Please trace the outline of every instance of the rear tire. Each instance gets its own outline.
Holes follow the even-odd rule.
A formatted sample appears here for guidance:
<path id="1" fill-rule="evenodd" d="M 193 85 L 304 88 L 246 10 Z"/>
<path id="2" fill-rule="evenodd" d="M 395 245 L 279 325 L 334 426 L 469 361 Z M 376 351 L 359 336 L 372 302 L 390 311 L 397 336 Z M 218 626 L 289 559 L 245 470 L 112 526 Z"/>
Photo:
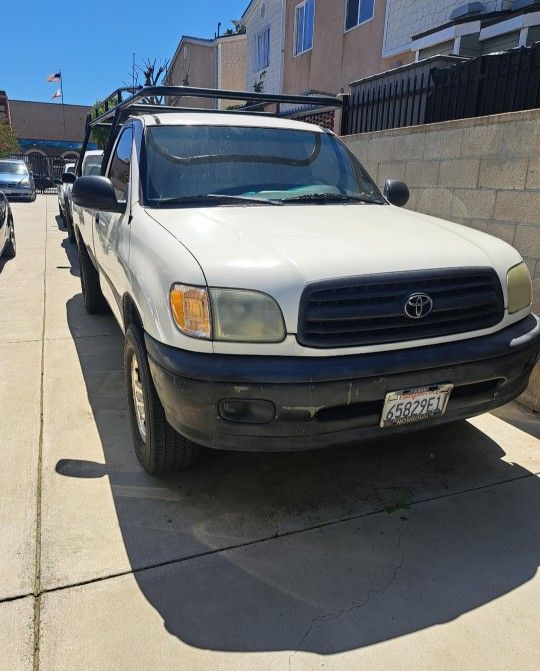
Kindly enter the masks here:
<path id="1" fill-rule="evenodd" d="M 66 224 L 68 239 L 71 243 L 75 243 L 76 239 L 75 234 L 72 217 L 67 214 L 66 215 L 64 219 Z"/>
<path id="2" fill-rule="evenodd" d="M 151 374 L 142 331 L 133 324 L 128 327 L 125 335 L 124 352 L 124 372 L 131 429 L 136 456 L 144 470 L 151 475 L 161 475 L 189 469 L 200 455 L 200 447 L 185 438 L 175 431 L 166 420 L 165 413 L 156 391 Z"/>
<path id="3" fill-rule="evenodd" d="M 2 255 L 6 258 L 14 258 L 16 255 L 16 244 L 13 219 L 11 216 L 8 221 L 9 235 L 7 243 L 5 245 Z"/>
<path id="4" fill-rule="evenodd" d="M 101 290 L 98 272 L 92 262 L 82 239 L 78 247 L 80 271 L 80 277 L 83 300 L 86 311 L 90 314 L 102 314 L 107 312 L 109 308 L 105 298 Z"/>

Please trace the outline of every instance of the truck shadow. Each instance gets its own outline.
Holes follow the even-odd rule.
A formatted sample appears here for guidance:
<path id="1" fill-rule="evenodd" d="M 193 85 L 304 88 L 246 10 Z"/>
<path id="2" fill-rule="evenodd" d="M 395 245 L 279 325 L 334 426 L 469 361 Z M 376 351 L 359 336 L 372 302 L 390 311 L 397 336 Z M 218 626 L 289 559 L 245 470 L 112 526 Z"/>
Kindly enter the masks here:
<path id="1" fill-rule="evenodd" d="M 507 594 L 535 577 L 540 557 L 537 511 L 540 504 L 540 482 L 526 468 L 504 461 L 505 453 L 498 443 L 467 421 L 406 437 L 359 446 L 299 454 L 249 454 L 217 452 L 208 455 L 200 466 L 185 474 L 159 479 L 146 475 L 138 465 L 132 450 L 123 386 L 121 334 L 94 339 L 77 337 L 81 298 L 78 294 L 67 303 L 67 317 L 73 334 L 89 401 L 105 455 L 105 464 L 81 460 L 59 460 L 55 469 L 65 477 L 86 478 L 108 477 L 125 546 L 138 587 L 162 618 L 167 631 L 193 647 L 212 650 L 254 652 L 302 650 L 325 655 L 361 648 L 447 622 Z"/>
<path id="2" fill-rule="evenodd" d="M 69 267 L 71 275 L 78 277 L 80 277 L 80 273 L 78 259 L 78 249 L 76 243 L 71 243 L 67 237 L 61 241 L 61 245 L 64 250 L 69 263 Z"/>

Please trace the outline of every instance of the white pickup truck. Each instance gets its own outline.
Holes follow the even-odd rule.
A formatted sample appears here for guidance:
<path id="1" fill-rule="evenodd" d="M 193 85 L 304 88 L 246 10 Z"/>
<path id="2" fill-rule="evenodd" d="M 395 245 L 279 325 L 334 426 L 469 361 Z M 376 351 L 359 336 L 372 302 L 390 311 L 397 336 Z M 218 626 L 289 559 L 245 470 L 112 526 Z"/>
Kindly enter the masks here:
<path id="1" fill-rule="evenodd" d="M 82 294 L 87 311 L 97 313 L 109 306 L 125 334 L 125 378 L 135 449 L 143 468 L 154 474 L 189 467 L 201 446 L 231 450 L 283 451 L 308 449 L 402 433 L 467 418 L 505 404 L 523 392 L 540 353 L 540 320 L 531 313 L 531 280 L 519 252 L 501 240 L 469 228 L 396 207 L 405 204 L 409 192 L 402 182 L 388 181 L 383 195 L 357 160 L 333 132 L 305 123 L 255 111 L 232 113 L 164 108 L 151 104 L 157 89 L 145 90 L 117 106 L 100 176 L 79 177 L 73 186 L 74 222 L 80 257 Z M 95 120 L 102 125 L 113 116 L 111 112 Z"/>

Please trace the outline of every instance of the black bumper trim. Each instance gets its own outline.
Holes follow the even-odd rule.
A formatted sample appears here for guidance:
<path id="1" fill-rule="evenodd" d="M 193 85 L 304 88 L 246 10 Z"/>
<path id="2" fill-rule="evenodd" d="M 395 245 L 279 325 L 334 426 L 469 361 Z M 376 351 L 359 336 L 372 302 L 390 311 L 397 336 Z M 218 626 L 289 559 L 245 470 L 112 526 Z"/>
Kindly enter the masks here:
<path id="1" fill-rule="evenodd" d="M 501 406 L 515 398 L 525 390 L 540 350 L 540 323 L 536 317 L 531 317 L 496 334 L 467 341 L 397 352 L 387 352 L 350 357 L 312 358 L 218 355 L 185 352 L 156 343 L 150 336 L 146 336 L 152 377 L 169 423 L 180 433 L 194 442 L 217 449 L 263 451 L 295 451 L 399 434 L 474 416 Z M 454 388 L 445 415 L 420 424 L 381 429 L 379 423 L 385 395 L 392 391 L 452 382 Z M 219 403 L 224 399 L 270 401 L 275 407 L 274 420 L 263 425 L 226 421 L 219 415 Z"/>
<path id="2" fill-rule="evenodd" d="M 540 320 L 532 314 L 521 321 L 500 331 L 489 335 L 441 344 L 407 349 L 350 355 L 326 357 L 295 357 L 283 356 L 207 354 L 178 349 L 159 342 L 146 333 L 145 340 L 150 358 L 161 368 L 173 375 L 194 380 L 262 384 L 320 382 L 348 380 L 440 368 L 488 359 L 519 351 L 535 342 L 540 343 Z"/>

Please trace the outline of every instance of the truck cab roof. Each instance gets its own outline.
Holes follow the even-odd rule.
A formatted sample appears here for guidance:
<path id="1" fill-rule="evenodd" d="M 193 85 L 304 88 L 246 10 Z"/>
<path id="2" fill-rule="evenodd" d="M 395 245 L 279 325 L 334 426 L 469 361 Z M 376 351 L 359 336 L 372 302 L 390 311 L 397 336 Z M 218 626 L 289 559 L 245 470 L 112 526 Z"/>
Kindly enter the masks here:
<path id="1" fill-rule="evenodd" d="M 146 114 L 136 117 L 142 119 L 146 126 L 160 125 L 213 126 L 225 126 L 285 129 L 324 133 L 323 129 L 316 125 L 286 118 L 256 114 L 251 115 L 246 113 L 236 114 L 217 112 L 202 113 L 198 112 L 170 112 L 161 114 Z"/>

